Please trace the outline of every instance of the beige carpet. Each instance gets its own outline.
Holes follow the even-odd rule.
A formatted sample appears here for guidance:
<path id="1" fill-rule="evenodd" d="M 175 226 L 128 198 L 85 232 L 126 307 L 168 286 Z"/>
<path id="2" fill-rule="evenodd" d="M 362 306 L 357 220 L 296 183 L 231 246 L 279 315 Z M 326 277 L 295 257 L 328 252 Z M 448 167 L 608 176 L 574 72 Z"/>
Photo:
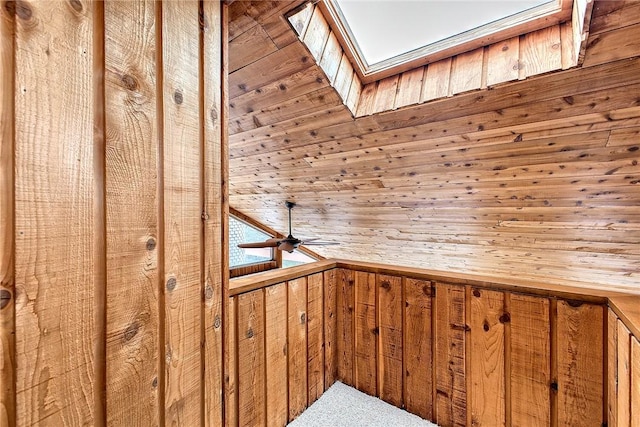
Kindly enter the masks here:
<path id="1" fill-rule="evenodd" d="M 288 425 L 292 427 L 388 427 L 392 426 L 413 427 L 431 427 L 436 425 L 376 398 L 363 393 L 338 381 L 332 386 L 313 404 L 302 414 Z"/>

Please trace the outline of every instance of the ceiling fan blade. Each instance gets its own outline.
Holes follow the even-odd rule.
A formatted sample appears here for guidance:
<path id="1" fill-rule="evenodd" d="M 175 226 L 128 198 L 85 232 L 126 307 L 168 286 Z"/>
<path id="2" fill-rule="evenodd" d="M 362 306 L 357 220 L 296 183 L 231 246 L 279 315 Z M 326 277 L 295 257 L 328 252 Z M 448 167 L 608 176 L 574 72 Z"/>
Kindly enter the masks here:
<path id="1" fill-rule="evenodd" d="M 340 242 L 320 241 L 317 239 L 312 239 L 301 242 L 300 245 L 307 246 L 321 246 L 334 245 L 338 245 L 341 243 Z"/>
<path id="2" fill-rule="evenodd" d="M 278 245 L 278 249 L 284 251 L 286 251 L 290 253 L 296 248 L 296 245 L 295 245 L 289 241 L 285 241 L 287 240 L 283 241 Z"/>
<path id="3" fill-rule="evenodd" d="M 269 239 L 263 242 L 248 243 L 244 243 L 238 244 L 239 249 L 240 248 L 261 248 L 276 247 L 280 244 L 280 239 Z"/>

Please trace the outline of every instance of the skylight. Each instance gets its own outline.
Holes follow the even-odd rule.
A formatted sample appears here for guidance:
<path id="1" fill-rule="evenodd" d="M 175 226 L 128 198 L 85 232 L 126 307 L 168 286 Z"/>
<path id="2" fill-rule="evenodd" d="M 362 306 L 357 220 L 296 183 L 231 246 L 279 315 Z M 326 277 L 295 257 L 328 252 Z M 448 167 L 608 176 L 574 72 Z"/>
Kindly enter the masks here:
<path id="1" fill-rule="evenodd" d="M 335 0 L 367 64 L 371 65 L 419 48 L 429 45 L 500 20 L 545 4 L 554 4 L 558 2 L 546 0 L 494 0 L 490 1 L 468 0 L 341 0 Z"/>

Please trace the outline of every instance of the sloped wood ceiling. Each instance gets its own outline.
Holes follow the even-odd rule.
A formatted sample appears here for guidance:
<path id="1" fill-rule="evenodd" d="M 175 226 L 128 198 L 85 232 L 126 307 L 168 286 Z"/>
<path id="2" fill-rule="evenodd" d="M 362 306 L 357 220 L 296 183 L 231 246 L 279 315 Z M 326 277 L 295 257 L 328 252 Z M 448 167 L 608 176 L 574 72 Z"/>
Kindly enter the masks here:
<path id="1" fill-rule="evenodd" d="M 579 281 L 600 286 L 640 290 L 640 79 L 640 1 L 595 1 L 584 66 L 369 116 L 354 119 L 304 46 L 281 15 L 302 2 L 234 2 L 230 7 L 230 206 L 278 230 L 286 231 L 285 199 L 300 204 L 294 211 L 294 234 L 339 241 L 341 245 L 314 248 L 323 256 L 497 276 L 509 275 L 556 283 Z"/>

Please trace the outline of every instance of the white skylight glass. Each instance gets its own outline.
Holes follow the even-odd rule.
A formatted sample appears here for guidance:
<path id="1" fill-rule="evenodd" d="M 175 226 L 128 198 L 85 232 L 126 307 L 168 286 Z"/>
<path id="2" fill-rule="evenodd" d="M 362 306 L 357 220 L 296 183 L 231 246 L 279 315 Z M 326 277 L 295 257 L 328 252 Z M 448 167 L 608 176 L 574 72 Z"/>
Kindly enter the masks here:
<path id="1" fill-rule="evenodd" d="M 366 61 L 370 65 L 448 38 L 544 4 L 554 2 L 546 0 L 392 0 L 335 0 L 339 7 Z"/>

